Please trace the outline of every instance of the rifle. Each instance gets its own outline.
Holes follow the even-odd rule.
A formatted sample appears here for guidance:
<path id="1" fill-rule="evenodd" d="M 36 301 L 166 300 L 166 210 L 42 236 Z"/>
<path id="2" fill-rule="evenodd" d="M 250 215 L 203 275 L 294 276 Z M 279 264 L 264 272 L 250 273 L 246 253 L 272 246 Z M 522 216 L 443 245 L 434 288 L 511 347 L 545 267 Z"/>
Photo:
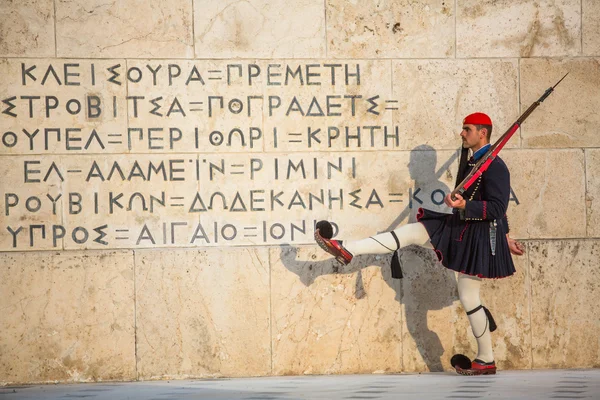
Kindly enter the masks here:
<path id="1" fill-rule="evenodd" d="M 462 195 L 488 168 L 497 155 L 520 126 L 539 105 L 552 93 L 554 89 L 568 74 L 568 71 L 555 85 L 547 89 L 542 96 L 529 107 L 512 125 L 488 150 L 475 165 L 471 171 L 455 189 L 451 193 L 452 200 L 456 201 L 456 194 Z"/>

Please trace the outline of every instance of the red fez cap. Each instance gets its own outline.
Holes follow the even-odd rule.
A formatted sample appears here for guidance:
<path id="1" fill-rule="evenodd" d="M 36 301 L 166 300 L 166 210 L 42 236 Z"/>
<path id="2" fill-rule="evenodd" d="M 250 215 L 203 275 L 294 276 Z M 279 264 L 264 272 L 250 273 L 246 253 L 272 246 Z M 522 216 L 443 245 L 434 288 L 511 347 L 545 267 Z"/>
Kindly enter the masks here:
<path id="1" fill-rule="evenodd" d="M 492 125 L 492 122 L 489 116 L 483 113 L 481 113 L 477 112 L 469 115 L 464 118 L 463 123 L 463 124 L 482 125 Z"/>

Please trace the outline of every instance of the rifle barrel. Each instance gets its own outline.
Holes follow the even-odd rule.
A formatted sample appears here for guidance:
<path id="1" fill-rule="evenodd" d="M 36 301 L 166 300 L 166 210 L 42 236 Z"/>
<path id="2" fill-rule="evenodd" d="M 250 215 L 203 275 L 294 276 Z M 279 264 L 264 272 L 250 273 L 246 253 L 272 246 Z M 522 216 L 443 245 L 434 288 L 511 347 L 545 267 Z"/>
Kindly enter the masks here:
<path id="1" fill-rule="evenodd" d="M 488 150 L 475 165 L 471 171 L 455 189 L 451 193 L 451 198 L 455 201 L 455 195 L 459 193 L 461 194 L 468 189 L 471 185 L 466 185 L 477 172 L 483 173 L 485 171 L 479 171 L 481 167 L 489 157 L 491 157 L 496 148 L 501 145 L 506 136 L 510 134 L 512 135 L 538 106 L 551 94 L 556 86 L 562 82 L 569 73 L 568 71 L 555 85 L 547 89 L 539 99 L 531 104 L 528 108 L 509 128 Z M 503 144 L 502 146 L 498 151 L 502 150 Z"/>

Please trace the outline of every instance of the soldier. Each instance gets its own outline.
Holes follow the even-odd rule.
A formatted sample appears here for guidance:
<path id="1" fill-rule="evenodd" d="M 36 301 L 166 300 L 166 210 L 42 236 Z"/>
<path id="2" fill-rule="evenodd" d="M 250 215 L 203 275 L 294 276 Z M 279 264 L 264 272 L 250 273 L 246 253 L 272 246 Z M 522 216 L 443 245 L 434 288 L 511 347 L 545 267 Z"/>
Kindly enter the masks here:
<path id="1" fill-rule="evenodd" d="M 466 363 L 453 360 L 457 372 L 464 375 L 496 374 L 490 334 L 496 327 L 490 312 L 480 302 L 480 288 L 482 279 L 509 277 L 516 271 L 510 254 L 521 255 L 525 252 L 522 245 L 509 237 L 509 227 L 506 215 L 510 194 L 510 177 L 507 165 L 497 156 L 474 185 L 453 200 L 449 193 L 445 198 L 445 204 L 452 208 L 452 214 L 441 213 L 420 208 L 417 217 L 417 223 L 407 224 L 392 231 L 356 241 L 331 240 L 331 234 L 325 233 L 327 222 L 317 224 L 315 238 L 320 247 L 335 257 L 341 263 L 348 264 L 355 255 L 392 253 L 403 247 L 414 244 L 433 249 L 442 265 L 458 273 L 458 286 L 459 298 L 467 314 L 478 345 L 478 352 L 474 361 Z M 461 135 L 463 151 L 457 178 L 457 185 L 465 178 L 477 161 L 488 151 L 493 122 L 485 113 L 473 113 L 464 118 Z M 469 149 L 473 153 L 468 161 L 466 153 Z"/>

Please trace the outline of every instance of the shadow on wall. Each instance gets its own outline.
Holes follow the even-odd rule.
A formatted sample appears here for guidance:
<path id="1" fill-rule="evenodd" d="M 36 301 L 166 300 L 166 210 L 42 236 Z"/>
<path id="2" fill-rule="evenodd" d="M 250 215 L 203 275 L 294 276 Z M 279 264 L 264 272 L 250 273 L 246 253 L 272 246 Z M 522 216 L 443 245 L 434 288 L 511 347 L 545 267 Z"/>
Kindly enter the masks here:
<path id="1" fill-rule="evenodd" d="M 427 318 L 428 311 L 442 309 L 451 305 L 458 298 L 455 274 L 438 264 L 433 251 L 417 246 L 409 246 L 400 250 L 400 258 L 405 279 L 400 280 L 392 279 L 390 269 L 391 255 L 377 257 L 373 256 L 358 256 L 348 265 L 344 266 L 331 259 L 320 261 L 297 259 L 298 249 L 292 246 L 283 245 L 281 249 L 281 261 L 287 269 L 297 275 L 305 286 L 310 286 L 319 276 L 331 274 L 356 274 L 355 298 L 359 299 L 365 296 L 365 292 L 361 269 L 366 266 L 381 266 L 383 279 L 395 292 L 395 299 L 404 305 L 406 325 L 409 333 L 414 341 L 423 361 L 430 371 L 442 371 L 442 357 L 444 349 L 437 333 L 429 329 Z M 441 176 L 446 173 L 458 156 L 458 151 L 436 171 L 437 155 L 433 148 L 423 145 L 412 150 L 408 168 L 415 185 L 411 190 L 411 200 L 389 227 L 379 232 L 387 232 L 402 224 L 416 222 L 416 214 L 420 206 L 438 211 L 450 212 L 443 203 L 443 198 L 450 190 L 446 184 L 440 181 Z M 344 221 L 334 221 L 340 226 Z"/>

